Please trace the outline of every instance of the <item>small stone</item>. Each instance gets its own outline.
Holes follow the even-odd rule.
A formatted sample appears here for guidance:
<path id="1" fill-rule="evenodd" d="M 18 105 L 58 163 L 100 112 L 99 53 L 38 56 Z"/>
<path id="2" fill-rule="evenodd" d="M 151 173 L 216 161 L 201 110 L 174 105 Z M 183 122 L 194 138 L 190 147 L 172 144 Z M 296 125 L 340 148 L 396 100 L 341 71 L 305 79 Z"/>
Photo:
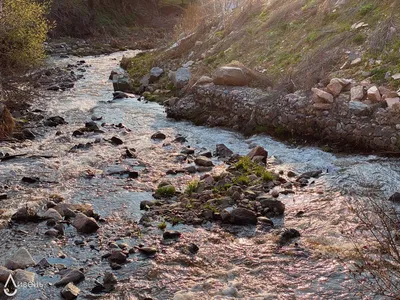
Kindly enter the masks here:
<path id="1" fill-rule="evenodd" d="M 54 284 L 56 287 L 66 285 L 69 283 L 78 283 L 83 280 L 84 280 L 85 276 L 84 275 L 81 271 L 75 269 L 71 269 L 73 270 L 70 270 L 63 275 L 61 279 Z"/>
<path id="2" fill-rule="evenodd" d="M 375 86 L 371 86 L 367 91 L 368 98 L 370 101 L 377 102 L 381 101 L 381 95 L 377 87 Z"/>
<path id="3" fill-rule="evenodd" d="M 166 239 L 176 239 L 180 237 L 181 235 L 181 233 L 177 231 L 165 231 L 163 234 L 163 238 Z"/>
<path id="4" fill-rule="evenodd" d="M 350 91 L 351 97 L 351 101 L 359 101 L 364 99 L 365 95 L 365 93 L 364 86 L 359 85 L 359 86 L 352 87 Z"/>
<path id="5" fill-rule="evenodd" d="M 393 108 L 394 105 L 400 103 L 400 98 L 398 97 L 394 98 L 386 98 L 385 100 L 389 108 Z"/>
<path id="6" fill-rule="evenodd" d="M 285 229 L 280 235 L 279 240 L 279 244 L 281 245 L 289 243 L 291 240 L 297 238 L 301 236 L 299 232 L 295 229 Z"/>
<path id="7" fill-rule="evenodd" d="M 9 258 L 7 259 L 5 263 L 5 267 L 11 270 L 22 269 L 24 269 L 28 267 L 36 265 L 36 263 L 26 248 L 22 247 Z"/>
<path id="8" fill-rule="evenodd" d="M 237 209 L 233 209 L 230 213 L 229 220 L 231 224 L 240 225 L 250 225 L 248 224 L 255 225 L 257 222 L 257 218 L 254 212 L 250 210 L 243 208 L 235 208 Z"/>
<path id="9" fill-rule="evenodd" d="M 298 175 L 292 171 L 288 171 L 287 174 L 288 177 L 293 178 L 291 177 L 295 177 Z"/>
<path id="10" fill-rule="evenodd" d="M 400 194 L 399 192 L 395 192 L 389 199 L 389 201 L 393 202 L 394 203 L 400 204 Z"/>
<path id="11" fill-rule="evenodd" d="M 257 220 L 259 223 L 267 225 L 271 227 L 274 227 L 274 225 L 273 221 L 266 217 L 258 217 Z"/>
<path id="12" fill-rule="evenodd" d="M 327 103 L 332 103 L 334 102 L 334 98 L 333 95 L 320 89 L 316 88 L 312 88 L 312 92 L 317 96 L 317 99 L 321 100 L 318 102 Z"/>
<path id="13" fill-rule="evenodd" d="M 103 285 L 107 291 L 112 291 L 115 287 L 115 286 L 118 282 L 118 280 L 116 276 L 112 273 L 110 272 L 105 272 L 105 274 L 103 278 Z"/>
<path id="14" fill-rule="evenodd" d="M 399 73 L 392 75 L 392 79 L 395 80 L 400 80 L 400 73 Z"/>
<path id="15" fill-rule="evenodd" d="M 140 206 L 140 210 L 149 210 L 153 205 L 154 207 L 155 203 L 154 201 L 144 200 L 145 201 L 141 201 Z"/>
<path id="16" fill-rule="evenodd" d="M 338 78 L 333 78 L 327 86 L 328 91 L 334 96 L 338 96 L 341 92 L 343 88 L 343 86 Z"/>
<path id="17" fill-rule="evenodd" d="M 155 140 L 159 139 L 161 140 L 166 139 L 166 135 L 163 133 L 159 131 L 155 133 L 151 136 L 151 139 Z"/>
<path id="18" fill-rule="evenodd" d="M 157 253 L 157 249 L 153 247 L 141 247 L 140 246 L 139 251 L 142 253 L 146 255 L 151 256 L 155 255 Z"/>
<path id="19" fill-rule="evenodd" d="M 124 142 L 119 137 L 113 136 L 111 139 L 112 144 L 117 145 L 122 145 Z"/>
<path id="20" fill-rule="evenodd" d="M 278 198 L 280 193 L 278 192 L 280 191 L 274 190 L 271 191 L 271 196 L 275 198 Z"/>
<path id="21" fill-rule="evenodd" d="M 189 166 L 185 168 L 185 171 L 192 174 L 196 172 L 196 167 L 194 166 Z"/>
<path id="22" fill-rule="evenodd" d="M 72 283 L 68 283 L 62 290 L 61 292 L 61 296 L 65 299 L 69 300 L 76 299 L 78 296 L 81 290 Z"/>
<path id="23" fill-rule="evenodd" d="M 349 64 L 353 66 L 358 64 L 362 62 L 362 60 L 359 56 L 359 58 L 357 58 L 351 61 L 352 62 Z"/>
<path id="24" fill-rule="evenodd" d="M 13 273 L 12 270 L 10 270 L 2 266 L 0 266 L 0 283 L 6 283 L 7 279 L 8 279 L 9 275 Z"/>
<path id="25" fill-rule="evenodd" d="M 13 273 L 13 277 L 16 283 L 17 284 L 21 284 L 34 283 L 35 281 L 35 273 L 19 269 L 18 269 Z"/>
<path id="26" fill-rule="evenodd" d="M 223 144 L 217 144 L 216 147 L 216 155 L 220 158 L 228 158 L 232 156 L 233 155 L 233 151 L 228 148 L 228 147 Z"/>
<path id="27" fill-rule="evenodd" d="M 48 230 L 44 233 L 44 234 L 51 237 L 55 237 L 59 235 L 59 234 L 58 230 L 54 229 L 50 229 Z"/>
<path id="28" fill-rule="evenodd" d="M 199 248 L 196 244 L 192 243 L 188 246 L 188 248 L 189 252 L 193 254 L 197 254 L 199 250 Z"/>
<path id="29" fill-rule="evenodd" d="M 120 264 L 125 263 L 127 259 L 127 255 L 121 251 L 119 250 L 113 250 L 110 255 L 109 260 L 110 262 L 114 262 Z"/>

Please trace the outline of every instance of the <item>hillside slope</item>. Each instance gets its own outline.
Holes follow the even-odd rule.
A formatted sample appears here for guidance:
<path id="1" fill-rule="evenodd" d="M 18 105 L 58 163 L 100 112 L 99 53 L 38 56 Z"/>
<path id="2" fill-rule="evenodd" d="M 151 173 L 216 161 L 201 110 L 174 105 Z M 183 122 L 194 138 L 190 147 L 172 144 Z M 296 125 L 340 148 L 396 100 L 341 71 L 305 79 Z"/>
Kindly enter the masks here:
<path id="1" fill-rule="evenodd" d="M 188 10 L 182 21 L 183 27 L 192 28 L 191 32 L 185 31 L 186 38 L 176 47 L 167 51 L 163 50 L 158 53 L 155 60 L 158 65 L 176 66 L 191 60 L 195 62 L 193 68 L 197 76 L 208 74 L 218 66 L 237 60 L 254 69 L 265 74 L 274 80 L 275 85 L 290 91 L 312 87 L 318 82 L 325 82 L 332 77 L 350 77 L 360 81 L 368 77 L 375 83 L 387 85 L 392 88 L 399 88 L 399 81 L 391 80 L 391 75 L 398 73 L 400 69 L 400 0 L 343 0 L 339 1 L 327 0 L 274 0 L 272 1 L 244 1 L 243 6 L 226 13 L 223 17 L 219 14 L 196 17 L 196 9 Z"/>

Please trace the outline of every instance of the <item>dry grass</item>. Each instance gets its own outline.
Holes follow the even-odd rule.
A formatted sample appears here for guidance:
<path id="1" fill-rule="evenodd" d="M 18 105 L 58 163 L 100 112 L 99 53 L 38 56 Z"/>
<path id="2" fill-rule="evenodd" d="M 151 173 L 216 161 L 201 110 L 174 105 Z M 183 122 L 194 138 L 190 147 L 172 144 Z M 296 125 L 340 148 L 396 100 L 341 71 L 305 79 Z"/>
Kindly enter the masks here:
<path id="1" fill-rule="evenodd" d="M 0 140 L 9 137 L 15 129 L 15 122 L 11 114 L 7 108 L 2 104 L 0 102 Z"/>

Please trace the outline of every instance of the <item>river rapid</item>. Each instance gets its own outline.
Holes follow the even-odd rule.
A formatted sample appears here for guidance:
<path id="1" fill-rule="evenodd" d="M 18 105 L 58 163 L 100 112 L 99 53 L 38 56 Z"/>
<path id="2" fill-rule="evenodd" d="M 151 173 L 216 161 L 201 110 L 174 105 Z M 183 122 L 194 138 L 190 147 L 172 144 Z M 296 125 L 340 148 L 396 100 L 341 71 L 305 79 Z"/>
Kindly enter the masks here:
<path id="1" fill-rule="evenodd" d="M 371 193 L 386 198 L 397 191 L 400 181 L 400 160 L 373 156 L 335 155 L 313 147 L 294 147 L 263 135 L 246 138 L 237 133 L 219 128 L 209 128 L 167 119 L 162 105 L 131 98 L 112 100 L 112 83 L 108 79 L 111 70 L 117 67 L 123 55 L 132 56 L 137 52 L 131 51 L 96 57 L 50 59 L 48 65 L 62 66 L 84 59 L 88 67 L 73 89 L 63 92 L 45 91 L 39 101 L 32 106 L 42 110 L 46 116 L 62 116 L 69 123 L 56 128 L 40 127 L 32 129 L 37 133 L 38 139 L 17 144 L 0 143 L 0 151 L 13 154 L 26 153 L 31 156 L 0 162 L 0 188 L 7 192 L 9 199 L 1 201 L 1 218 L 3 225 L 19 206 L 45 199 L 54 194 L 60 195 L 70 203 L 90 203 L 98 214 L 105 220 L 97 234 L 86 236 L 76 235 L 74 227 L 69 226 L 63 239 L 44 237 L 45 225 L 28 223 L 0 229 L 0 266 L 18 247 L 25 246 L 36 261 L 46 258 L 52 266 L 45 270 L 29 269 L 39 273 L 36 280 L 44 285 L 33 289 L 24 289 L 18 292 L 14 299 L 60 299 L 60 290 L 51 285 L 60 278 L 57 272 L 64 267 L 76 267 L 85 269 L 85 280 L 77 286 L 82 290 L 79 298 L 132 299 L 360 299 L 363 289 L 349 274 L 348 263 L 337 260 L 337 251 L 351 249 L 358 224 L 348 205 L 349 196 L 366 197 Z M 295 228 L 302 234 L 297 244 L 278 249 L 275 242 L 276 230 L 268 231 L 258 227 L 227 230 L 209 222 L 205 226 L 168 225 L 168 229 L 180 230 L 183 234 L 177 243 L 162 242 L 162 232 L 157 226 L 143 227 L 137 225 L 142 213 L 139 209 L 140 200 L 152 200 L 152 193 L 162 179 L 169 179 L 179 190 L 184 190 L 186 184 L 200 175 L 165 175 L 167 170 L 187 166 L 180 158 L 181 145 L 170 142 L 179 134 L 185 137 L 192 148 L 215 151 L 215 144 L 224 144 L 236 153 L 247 154 L 254 145 L 260 145 L 269 151 L 269 165 L 279 171 L 291 170 L 299 174 L 306 171 L 323 170 L 323 175 L 307 188 L 279 198 L 287 205 L 284 219 L 274 220 L 280 227 Z M 89 292 L 110 267 L 101 257 L 110 241 L 124 242 L 131 246 L 142 244 L 157 247 L 160 251 L 154 259 L 137 254 L 129 257 L 131 261 L 119 270 L 113 270 L 119 281 L 117 289 L 109 294 L 95 295 Z M 106 126 L 101 128 L 105 133 L 89 133 L 81 137 L 72 137 L 71 133 L 85 124 L 92 116 L 103 117 L 98 123 L 117 124 L 121 123 L 126 127 Z M 139 178 L 134 180 L 106 174 L 123 169 L 139 171 Z M 125 146 L 136 149 L 137 159 L 123 159 L 121 155 Z M 35 186 L 20 183 L 23 176 L 40 177 L 41 183 Z M 195 243 L 200 249 L 196 255 L 189 255 L 183 250 L 188 243 Z M 156 143 L 150 137 L 156 130 L 167 134 L 167 139 Z M 117 148 L 106 140 L 118 135 L 125 143 Z M 88 148 L 69 151 L 76 144 L 94 143 Z M 215 173 L 224 168 L 223 163 L 215 159 Z M 84 243 L 80 246 L 75 242 L 81 239 Z M 300 211 L 304 212 L 303 217 L 297 217 Z"/>

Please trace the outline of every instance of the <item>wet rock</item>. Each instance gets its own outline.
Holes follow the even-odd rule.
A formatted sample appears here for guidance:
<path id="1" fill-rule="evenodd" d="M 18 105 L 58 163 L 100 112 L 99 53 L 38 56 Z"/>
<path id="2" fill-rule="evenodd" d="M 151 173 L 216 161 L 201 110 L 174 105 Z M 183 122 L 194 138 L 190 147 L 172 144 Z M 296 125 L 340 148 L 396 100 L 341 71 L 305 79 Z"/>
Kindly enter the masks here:
<path id="1" fill-rule="evenodd" d="M 186 147 L 182 149 L 181 152 L 182 154 L 191 155 L 189 154 L 194 154 L 195 150 L 194 152 L 194 149 L 187 147 Z"/>
<path id="2" fill-rule="evenodd" d="M 390 196 L 389 201 L 394 202 L 392 203 L 400 204 L 400 194 L 399 192 L 395 192 L 394 194 Z"/>
<path id="3" fill-rule="evenodd" d="M 55 229 L 59 232 L 60 235 L 64 235 L 65 233 L 64 225 L 61 223 L 59 223 L 55 225 L 54 228 Z"/>
<path id="4" fill-rule="evenodd" d="M 258 217 L 257 219 L 258 223 L 259 223 L 272 227 L 274 227 L 274 225 L 273 221 L 266 217 Z"/>
<path id="5" fill-rule="evenodd" d="M 118 99 L 129 98 L 128 94 L 125 93 L 120 91 L 117 91 L 113 93 L 113 100 Z"/>
<path id="6" fill-rule="evenodd" d="M 114 270 L 118 270 L 122 268 L 122 265 L 119 264 L 114 262 L 111 262 L 110 265 L 111 269 Z"/>
<path id="7" fill-rule="evenodd" d="M 135 152 L 134 149 L 126 149 L 125 154 L 126 157 L 129 158 L 137 158 L 137 155 L 133 152 Z"/>
<path id="8" fill-rule="evenodd" d="M 123 140 L 118 137 L 114 136 L 111 138 L 111 143 L 118 146 L 118 145 L 122 145 L 124 143 Z"/>
<path id="9" fill-rule="evenodd" d="M 100 130 L 98 126 L 94 121 L 89 121 L 91 122 L 86 122 L 85 125 L 85 129 L 86 131 L 90 131 L 93 132 L 98 131 Z"/>
<path id="10" fill-rule="evenodd" d="M 155 203 L 154 201 L 144 200 L 145 201 L 141 201 L 140 206 L 140 210 L 149 210 L 153 205 L 154 207 Z"/>
<path id="11" fill-rule="evenodd" d="M 103 117 L 101 115 L 100 117 L 96 116 L 91 116 L 91 120 L 94 121 L 98 121 L 102 120 Z"/>
<path id="12" fill-rule="evenodd" d="M 5 265 L 5 267 L 11 270 L 22 269 L 24 269 L 28 267 L 36 265 L 36 263 L 26 248 L 22 247 L 10 257 L 6 260 Z"/>
<path id="13" fill-rule="evenodd" d="M 57 221 L 61 221 L 63 219 L 59 212 L 53 208 L 49 208 L 43 215 L 43 219 L 53 219 Z"/>
<path id="14" fill-rule="evenodd" d="M 298 177 L 296 181 L 300 181 L 300 179 L 304 179 L 317 178 L 322 174 L 322 171 L 320 170 L 316 170 L 318 171 L 312 171 L 306 172 L 302 174 Z"/>
<path id="15" fill-rule="evenodd" d="M 179 135 L 171 142 L 178 143 L 183 143 L 187 142 L 186 138 L 182 136 L 179 136 Z"/>
<path id="16" fill-rule="evenodd" d="M 155 140 L 159 139 L 161 140 L 166 138 L 166 135 L 163 133 L 159 131 L 155 133 L 151 136 L 151 139 Z"/>
<path id="17" fill-rule="evenodd" d="M 244 208 L 236 208 L 231 211 L 229 217 L 229 221 L 231 224 L 238 225 L 250 225 L 248 224 L 255 225 L 257 222 L 257 218 L 256 214 L 252 211 Z"/>
<path id="18" fill-rule="evenodd" d="M 291 177 L 295 177 L 298 175 L 292 171 L 288 171 L 287 174 L 288 177 L 293 178 Z"/>
<path id="19" fill-rule="evenodd" d="M 112 77 L 114 91 L 131 92 L 133 91 L 133 86 L 128 74 L 126 72 L 122 71 L 117 74 L 113 74 L 113 79 Z"/>
<path id="20" fill-rule="evenodd" d="M 72 224 L 79 232 L 88 234 L 96 232 L 100 227 L 99 226 L 94 218 L 88 217 L 84 214 L 82 213 L 78 213 L 75 218 Z"/>
<path id="21" fill-rule="evenodd" d="M 37 137 L 35 135 L 31 130 L 27 129 L 23 129 L 22 132 L 22 136 L 23 134 L 24 139 L 33 140 Z"/>
<path id="22" fill-rule="evenodd" d="M 149 82 L 149 84 L 152 84 L 159 80 L 162 75 L 164 72 L 165 71 L 161 68 L 157 67 L 153 67 L 150 71 Z"/>
<path id="23" fill-rule="evenodd" d="M 140 247 L 138 250 L 142 253 L 146 255 L 151 256 L 155 255 L 157 253 L 157 249 L 153 247 Z"/>
<path id="24" fill-rule="evenodd" d="M 295 229 L 285 229 L 280 235 L 278 243 L 281 245 L 287 244 L 288 243 L 293 239 L 297 238 L 301 236 L 299 232 Z"/>
<path id="25" fill-rule="evenodd" d="M 212 158 L 212 153 L 209 151 L 204 151 L 206 152 L 202 152 L 198 155 L 201 156 L 203 156 L 208 158 Z"/>
<path id="26" fill-rule="evenodd" d="M 197 167 L 196 170 L 197 172 L 201 173 L 206 172 L 210 172 L 212 169 L 212 167 L 211 167 L 199 166 L 201 167 Z"/>
<path id="27" fill-rule="evenodd" d="M 69 270 L 63 275 L 61 279 L 54 284 L 57 287 L 61 286 L 66 285 L 69 283 L 78 283 L 86 278 L 85 277 L 85 276 L 80 270 L 72 269 L 70 270 Z"/>
<path id="28" fill-rule="evenodd" d="M 283 215 L 285 211 L 285 204 L 284 204 L 280 201 L 274 198 L 272 198 L 267 194 L 263 194 L 256 198 L 267 213 L 273 213 L 277 215 Z"/>
<path id="29" fill-rule="evenodd" d="M 163 234 L 163 238 L 166 239 L 176 239 L 180 237 L 181 235 L 181 233 L 177 231 L 165 231 Z"/>
<path id="30" fill-rule="evenodd" d="M 15 281 L 17 284 L 21 284 L 34 283 L 35 281 L 35 273 L 19 269 L 13 273 L 13 277 Z"/>
<path id="31" fill-rule="evenodd" d="M 0 200 L 4 200 L 8 198 L 7 194 L 0 194 Z"/>
<path id="32" fill-rule="evenodd" d="M 110 291 L 114 290 L 115 286 L 118 282 L 118 280 L 116 276 L 113 273 L 109 272 L 105 272 L 105 274 L 103 280 L 103 285 L 106 290 L 106 291 L 110 292 Z"/>
<path id="33" fill-rule="evenodd" d="M 84 135 L 84 132 L 78 129 L 79 130 L 75 130 L 72 134 L 73 137 L 81 136 Z"/>
<path id="34" fill-rule="evenodd" d="M 109 259 L 110 262 L 112 262 L 116 263 L 121 264 L 125 263 L 127 259 L 127 255 L 121 251 L 119 250 L 113 250 L 111 253 L 111 254 L 108 259 Z"/>
<path id="35" fill-rule="evenodd" d="M 233 151 L 228 148 L 228 147 L 223 144 L 217 144 L 216 147 L 216 155 L 220 158 L 228 158 L 232 156 L 233 155 Z"/>
<path id="36" fill-rule="evenodd" d="M 199 250 L 199 248 L 196 244 L 192 243 L 188 246 L 188 251 L 193 254 L 197 254 Z"/>
<path id="37" fill-rule="evenodd" d="M 258 156 L 261 156 L 262 158 L 262 162 L 266 163 L 268 157 L 268 153 L 264 148 L 260 146 L 257 146 L 251 150 L 247 155 L 250 159 L 252 159 Z"/>
<path id="38" fill-rule="evenodd" d="M 278 198 L 280 193 L 278 192 L 280 191 L 274 190 L 271 191 L 271 196 L 275 198 Z"/>
<path id="39" fill-rule="evenodd" d="M 69 300 L 76 299 L 78 296 L 81 290 L 72 283 L 69 283 L 62 289 L 61 294 L 61 295 L 64 299 Z"/>
<path id="40" fill-rule="evenodd" d="M 21 180 L 22 182 L 30 184 L 38 183 L 40 180 L 40 178 L 36 177 L 23 177 Z"/>
<path id="41" fill-rule="evenodd" d="M 44 125 L 47 126 L 51 127 L 55 127 L 59 125 L 69 124 L 61 117 L 59 116 L 53 116 L 55 117 L 51 117 L 46 120 L 45 119 Z"/>
<path id="42" fill-rule="evenodd" d="M 2 266 L 0 266 L 0 283 L 6 283 L 7 279 L 8 279 L 9 275 L 13 273 L 11 269 L 10 271 L 9 269 Z"/>
<path id="43" fill-rule="evenodd" d="M 44 258 L 42 259 L 38 262 L 36 266 L 40 268 L 46 268 L 50 266 L 50 263 L 46 260 L 48 259 Z"/>
<path id="44" fill-rule="evenodd" d="M 44 233 L 44 234 L 51 237 L 57 237 L 59 234 L 58 230 L 57 230 L 53 228 L 48 230 Z"/>
<path id="45" fill-rule="evenodd" d="M 192 174 L 195 173 L 197 172 L 195 171 L 197 171 L 195 166 L 189 166 L 185 168 L 185 171 Z"/>
<path id="46" fill-rule="evenodd" d="M 208 158 L 204 156 L 199 156 L 197 157 L 196 157 L 195 161 L 194 161 L 196 165 L 206 167 L 210 167 L 214 166 L 213 162 Z"/>

